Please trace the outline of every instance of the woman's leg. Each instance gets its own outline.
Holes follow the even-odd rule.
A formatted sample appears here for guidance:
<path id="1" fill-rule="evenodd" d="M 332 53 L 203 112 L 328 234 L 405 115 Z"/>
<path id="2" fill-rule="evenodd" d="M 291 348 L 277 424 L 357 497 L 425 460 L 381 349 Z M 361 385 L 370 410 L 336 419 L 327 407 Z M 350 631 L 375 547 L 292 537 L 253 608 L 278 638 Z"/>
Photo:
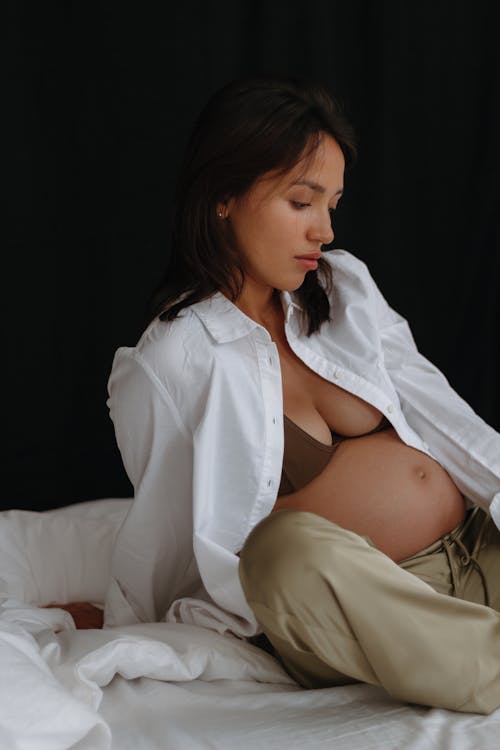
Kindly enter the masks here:
<path id="1" fill-rule="evenodd" d="M 382 686 L 393 696 L 404 701 L 464 711 L 488 713 L 500 706 L 500 615 L 490 608 L 438 592 L 412 572 L 399 566 L 361 537 L 312 513 L 283 510 L 269 515 L 250 534 L 240 555 L 240 577 L 245 594 L 263 630 L 277 651 L 286 668 L 305 687 L 322 687 L 360 681 Z M 442 586 L 451 588 L 454 582 L 444 574 Z"/>
<path id="2" fill-rule="evenodd" d="M 479 508 L 469 527 L 465 532 L 462 540 L 464 549 L 457 543 L 456 547 L 463 573 L 455 595 L 466 600 L 481 603 L 485 602 L 494 609 L 500 612 L 500 532 L 491 518 Z"/>

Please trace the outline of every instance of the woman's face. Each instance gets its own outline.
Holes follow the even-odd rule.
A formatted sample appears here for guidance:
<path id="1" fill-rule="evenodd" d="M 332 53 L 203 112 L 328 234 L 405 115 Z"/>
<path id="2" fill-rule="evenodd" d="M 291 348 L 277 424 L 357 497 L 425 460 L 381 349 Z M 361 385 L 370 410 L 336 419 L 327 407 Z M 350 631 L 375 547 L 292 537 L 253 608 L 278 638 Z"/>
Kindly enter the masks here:
<path id="1" fill-rule="evenodd" d="M 248 292 L 251 288 L 262 292 L 272 289 L 293 291 L 300 287 L 307 272 L 316 268 L 322 245 L 332 242 L 334 236 L 331 224 L 331 213 L 336 207 L 343 189 L 344 157 L 338 144 L 331 136 L 324 134 L 316 151 L 306 165 L 300 163 L 288 173 L 278 176 L 274 173 L 268 173 L 259 178 L 243 197 L 230 199 L 223 209 L 242 257 L 246 275 L 244 289 Z"/>

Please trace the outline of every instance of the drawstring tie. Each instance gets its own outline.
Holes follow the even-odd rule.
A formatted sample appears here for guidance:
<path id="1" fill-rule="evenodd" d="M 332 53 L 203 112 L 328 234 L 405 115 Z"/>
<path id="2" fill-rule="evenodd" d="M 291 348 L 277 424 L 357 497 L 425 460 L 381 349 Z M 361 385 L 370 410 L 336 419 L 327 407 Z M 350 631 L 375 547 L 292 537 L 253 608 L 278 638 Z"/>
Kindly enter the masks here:
<path id="1" fill-rule="evenodd" d="M 486 577 L 478 561 L 476 556 L 481 546 L 484 529 L 487 521 L 487 516 L 477 535 L 476 545 L 470 554 L 463 542 L 462 538 L 479 510 L 479 506 L 476 506 L 471 512 L 464 524 L 458 530 L 455 536 L 451 534 L 443 536 L 444 549 L 448 560 L 455 597 L 459 595 L 459 581 L 458 572 L 456 564 L 456 557 L 452 553 L 453 545 L 458 546 L 459 554 L 458 559 L 461 566 L 465 568 L 472 564 L 480 576 L 483 588 L 485 606 L 489 606 L 490 602 L 489 592 Z"/>

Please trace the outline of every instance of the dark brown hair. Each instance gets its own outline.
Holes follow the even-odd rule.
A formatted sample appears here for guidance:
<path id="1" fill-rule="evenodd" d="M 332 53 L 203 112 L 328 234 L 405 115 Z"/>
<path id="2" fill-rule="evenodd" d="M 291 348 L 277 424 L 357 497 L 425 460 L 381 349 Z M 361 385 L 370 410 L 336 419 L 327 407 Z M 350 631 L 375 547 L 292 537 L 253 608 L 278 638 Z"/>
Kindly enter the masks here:
<path id="1" fill-rule="evenodd" d="M 194 125 L 178 175 L 174 204 L 171 254 L 164 276 L 151 297 L 150 318 L 158 316 L 163 320 L 173 320 L 181 309 L 222 289 L 234 302 L 242 290 L 245 275 L 238 249 L 230 241 L 224 221 L 217 219 L 216 206 L 232 197 L 238 198 L 246 193 L 257 179 L 267 172 L 276 171 L 283 174 L 314 154 L 324 133 L 331 135 L 342 150 L 347 168 L 357 157 L 354 134 L 340 107 L 321 84 L 294 77 L 257 76 L 246 79 L 237 79 L 227 84 L 209 99 Z M 308 335 L 319 329 L 321 323 L 329 318 L 330 310 L 328 296 L 332 283 L 331 269 L 326 260 L 320 257 L 318 270 L 308 272 L 296 294 L 306 316 Z"/>

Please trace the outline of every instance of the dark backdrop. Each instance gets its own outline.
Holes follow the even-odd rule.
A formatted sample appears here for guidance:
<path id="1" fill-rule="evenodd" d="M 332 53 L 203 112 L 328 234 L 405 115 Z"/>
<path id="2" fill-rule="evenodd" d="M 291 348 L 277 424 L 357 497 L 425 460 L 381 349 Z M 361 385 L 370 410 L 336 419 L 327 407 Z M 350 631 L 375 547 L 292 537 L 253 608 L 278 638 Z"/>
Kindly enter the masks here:
<path id="1" fill-rule="evenodd" d="M 498 136 L 499 132 L 498 33 L 491 2 L 313 2 L 206 0 L 171 4 L 167 16 L 140 3 L 11 3 L 4 47 L 7 55 L 4 120 L 10 129 L 4 145 L 12 167 L 7 173 L 9 230 L 4 269 L 4 349 L 6 438 L 2 507 L 42 509 L 102 497 L 131 495 L 131 489 L 122 467 L 106 405 L 106 385 L 115 348 L 134 344 L 140 333 L 148 295 L 163 270 L 169 250 L 169 212 L 176 169 L 194 117 L 209 95 L 233 77 L 254 72 L 298 73 L 320 80 L 342 101 L 359 137 L 359 162 L 348 177 L 334 246 L 344 247 L 366 261 L 388 301 L 409 320 L 419 348 L 443 370 L 453 386 L 489 424 L 500 430 L 499 261 L 498 230 Z"/>

